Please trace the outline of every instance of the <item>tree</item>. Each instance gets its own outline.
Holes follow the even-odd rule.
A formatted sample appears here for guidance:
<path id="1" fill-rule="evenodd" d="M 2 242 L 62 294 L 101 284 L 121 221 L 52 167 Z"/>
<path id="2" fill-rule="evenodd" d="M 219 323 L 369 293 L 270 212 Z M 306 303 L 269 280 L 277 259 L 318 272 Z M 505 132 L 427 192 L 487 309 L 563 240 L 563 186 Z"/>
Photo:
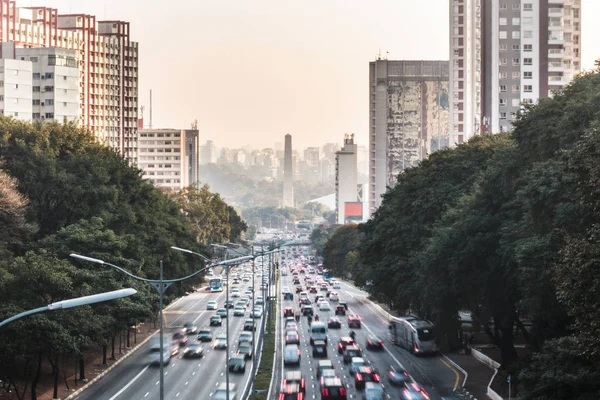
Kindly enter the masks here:
<path id="1" fill-rule="evenodd" d="M 351 257 L 347 259 L 348 254 L 354 251 L 358 246 L 361 240 L 362 235 L 359 230 L 358 225 L 350 224 L 346 224 L 338 227 L 330 238 L 326 241 L 323 251 L 324 267 L 328 269 L 331 274 L 345 279 L 349 273 L 352 273 L 351 267 L 354 267 L 355 264 L 347 264 L 347 261 L 353 261 Z"/>

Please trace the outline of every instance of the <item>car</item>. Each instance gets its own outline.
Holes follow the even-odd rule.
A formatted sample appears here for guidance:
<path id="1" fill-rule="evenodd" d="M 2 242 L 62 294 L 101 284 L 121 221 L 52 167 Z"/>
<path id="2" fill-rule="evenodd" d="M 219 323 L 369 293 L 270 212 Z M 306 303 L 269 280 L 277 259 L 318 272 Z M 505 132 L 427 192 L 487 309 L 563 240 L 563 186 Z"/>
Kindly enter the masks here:
<path id="1" fill-rule="evenodd" d="M 363 395 L 363 400 L 383 400 L 386 398 L 384 389 L 381 383 L 371 382 L 366 382 L 365 385 Z"/>
<path id="2" fill-rule="evenodd" d="M 183 352 L 183 358 L 200 358 L 204 355 L 204 350 L 203 346 L 197 343 L 189 343 L 186 347 Z"/>
<path id="3" fill-rule="evenodd" d="M 301 352 L 298 345 L 294 344 L 289 344 L 284 347 L 284 365 L 295 364 L 299 365 L 301 360 Z"/>
<path id="4" fill-rule="evenodd" d="M 367 366 L 367 364 L 365 360 L 361 357 L 353 357 L 350 362 L 350 366 L 349 370 L 350 374 L 354 375 L 358 370 L 360 367 Z"/>
<path id="5" fill-rule="evenodd" d="M 306 392 L 306 381 L 300 370 L 296 370 L 294 371 L 287 371 L 284 378 L 282 382 L 282 387 L 289 384 L 294 384 L 298 385 L 301 392 L 304 393 Z"/>
<path id="6" fill-rule="evenodd" d="M 246 331 L 255 331 L 256 329 L 256 325 L 253 319 L 246 319 L 244 322 L 243 330 Z"/>
<path id="7" fill-rule="evenodd" d="M 318 291 L 316 287 L 317 286 L 311 286 L 309 290 L 309 292 L 314 294 L 318 293 Z"/>
<path id="8" fill-rule="evenodd" d="M 209 310 L 216 310 L 218 307 L 218 303 L 215 301 L 209 301 L 207 304 L 206 309 Z"/>
<path id="9" fill-rule="evenodd" d="M 303 290 L 301 286 L 296 286 L 296 290 L 295 288 L 296 294 L 297 294 L 302 292 Z"/>
<path id="10" fill-rule="evenodd" d="M 356 345 L 356 342 L 350 337 L 345 336 L 340 338 L 338 344 L 338 354 L 342 354 L 346 347 L 349 346 Z"/>
<path id="11" fill-rule="evenodd" d="M 252 357 L 252 346 L 250 343 L 244 342 L 246 343 L 243 343 L 239 346 L 236 354 L 241 355 L 245 357 L 245 359 L 251 359 Z"/>
<path id="12" fill-rule="evenodd" d="M 335 369 L 331 360 L 321 360 L 318 362 L 317 369 L 317 374 L 316 376 L 318 380 L 321 376 L 324 370 L 328 370 L 329 369 L 333 370 Z"/>
<path id="13" fill-rule="evenodd" d="M 290 291 L 286 292 L 284 292 L 284 300 L 293 300 L 294 298 L 293 293 Z"/>
<path id="14" fill-rule="evenodd" d="M 212 315 L 210 319 L 210 326 L 222 326 L 222 318 L 218 315 Z"/>
<path id="15" fill-rule="evenodd" d="M 341 286 L 339 282 L 335 282 L 333 285 L 333 288 L 336 289 L 341 289 Z"/>
<path id="16" fill-rule="evenodd" d="M 235 288 L 234 288 L 232 289 L 231 290 L 230 297 L 234 298 L 238 298 L 240 297 L 240 293 L 239 289 Z"/>
<path id="17" fill-rule="evenodd" d="M 237 308 L 241 308 L 245 309 L 247 307 L 247 303 L 246 302 L 242 300 L 239 300 L 235 302 L 234 309 Z"/>
<path id="18" fill-rule="evenodd" d="M 286 332 L 285 341 L 286 344 L 298 344 L 298 346 L 300 342 L 300 338 L 298 332 L 294 330 L 290 330 Z"/>
<path id="19" fill-rule="evenodd" d="M 172 336 L 172 342 L 177 344 L 180 346 L 184 346 L 188 343 L 188 338 L 186 334 L 182 331 L 177 331 L 179 332 L 175 332 Z"/>
<path id="20" fill-rule="evenodd" d="M 401 391 L 400 395 L 400 399 L 405 400 L 429 400 L 429 395 L 421 386 L 413 382 L 409 382 L 411 383 L 406 383 Z"/>
<path id="21" fill-rule="evenodd" d="M 312 354 L 314 358 L 318 358 L 327 357 L 327 346 L 325 342 L 326 341 L 319 340 L 315 340 L 313 344 L 312 353 Z"/>
<path id="22" fill-rule="evenodd" d="M 293 317 L 294 315 L 294 309 L 291 307 L 286 307 L 284 310 L 284 317 Z"/>
<path id="23" fill-rule="evenodd" d="M 341 321 L 340 319 L 336 317 L 331 317 L 333 318 L 329 318 L 327 324 L 329 329 L 341 329 Z"/>
<path id="24" fill-rule="evenodd" d="M 336 316 L 339 315 L 345 316 L 346 312 L 346 308 L 342 305 L 338 304 L 335 309 L 335 314 Z"/>
<path id="25" fill-rule="evenodd" d="M 339 299 L 339 293 L 334 291 L 330 293 L 329 300 L 335 302 L 337 302 Z"/>
<path id="26" fill-rule="evenodd" d="M 238 307 L 234 309 L 233 315 L 236 316 L 242 316 L 242 318 L 245 314 L 245 308 L 239 307 Z"/>
<path id="27" fill-rule="evenodd" d="M 294 383 L 290 383 L 282 385 L 278 399 L 279 400 L 304 400 L 304 394 L 301 390 L 300 386 Z"/>
<path id="28" fill-rule="evenodd" d="M 226 308 L 220 308 L 216 311 L 216 315 L 220 316 L 222 318 L 227 318 L 227 315 L 228 313 Z"/>
<path id="29" fill-rule="evenodd" d="M 261 318 L 263 314 L 263 310 L 261 306 L 255 306 L 253 310 L 250 312 L 250 316 L 253 318 Z"/>
<path id="30" fill-rule="evenodd" d="M 317 303 L 319 303 L 320 300 L 324 300 L 324 297 L 321 295 L 316 295 L 315 298 L 314 302 Z"/>
<path id="31" fill-rule="evenodd" d="M 264 303 L 264 298 L 261 296 L 259 296 L 255 298 L 255 305 L 263 305 Z"/>
<path id="32" fill-rule="evenodd" d="M 249 343 L 251 344 L 253 340 L 252 333 L 245 331 L 244 331 L 240 333 L 238 341 L 238 346 L 242 344 L 243 343 Z"/>
<path id="33" fill-rule="evenodd" d="M 328 302 L 324 301 L 319 304 L 319 310 L 322 311 L 330 311 L 331 309 L 331 308 Z"/>
<path id="34" fill-rule="evenodd" d="M 354 376 L 354 380 L 355 388 L 360 390 L 365 388 L 365 382 L 371 382 L 380 383 L 380 377 L 376 370 L 371 367 L 367 366 L 363 366 L 358 368 Z"/>
<path id="35" fill-rule="evenodd" d="M 235 301 L 233 300 L 227 300 L 222 307 L 231 309 L 235 307 Z"/>
<path id="36" fill-rule="evenodd" d="M 346 346 L 346 347 L 343 352 L 343 360 L 344 364 L 346 364 L 350 363 L 353 357 L 362 357 L 362 353 L 359 347 L 355 345 L 349 345 L 351 346 Z"/>
<path id="37" fill-rule="evenodd" d="M 351 328 L 361 328 L 361 320 L 359 316 L 354 314 L 350 314 L 352 315 L 348 315 L 348 327 Z"/>
<path id="38" fill-rule="evenodd" d="M 198 329 L 197 325 L 191 322 L 185 322 L 183 326 L 183 332 L 189 335 L 192 334 L 196 334 L 198 330 Z"/>
<path id="39" fill-rule="evenodd" d="M 227 349 L 227 336 L 223 334 L 219 334 L 221 335 L 218 335 L 214 343 L 213 342 L 213 347 L 216 349 Z"/>
<path id="40" fill-rule="evenodd" d="M 345 309 L 345 311 L 348 311 L 348 306 L 346 302 L 344 301 L 339 301 L 338 304 L 339 305 L 343 306 Z"/>
<path id="41" fill-rule="evenodd" d="M 295 320 L 291 320 L 293 321 L 286 321 L 285 326 L 285 330 L 288 331 L 292 330 L 299 331 L 298 325 Z"/>
<path id="42" fill-rule="evenodd" d="M 321 400 L 347 400 L 347 392 L 345 387 L 343 383 L 340 378 L 336 377 L 334 378 L 329 378 L 325 379 L 321 388 Z"/>
<path id="43" fill-rule="evenodd" d="M 413 381 L 407 371 L 402 368 L 391 366 L 390 367 L 388 374 L 389 383 L 395 386 L 403 386 L 407 383 L 411 383 Z"/>
<path id="44" fill-rule="evenodd" d="M 319 386 L 320 388 L 323 384 L 325 380 L 325 379 L 337 377 L 337 374 L 335 370 L 333 369 L 325 369 L 321 371 L 321 375 L 319 381 Z"/>
<path id="45" fill-rule="evenodd" d="M 303 316 L 314 316 L 314 311 L 311 305 L 304 305 L 301 310 Z"/>
<path id="46" fill-rule="evenodd" d="M 235 383 L 230 383 L 227 387 L 227 383 L 222 383 L 213 394 L 212 400 L 237 400 L 236 391 L 236 387 L 237 387 Z M 228 390 L 230 395 L 227 394 Z M 229 386 L 229 390 L 228 389 Z"/>
<path id="47" fill-rule="evenodd" d="M 242 355 L 235 355 L 229 358 L 228 366 L 228 370 L 231 372 L 245 373 L 246 358 Z"/>
<path id="48" fill-rule="evenodd" d="M 197 340 L 199 340 L 201 342 L 208 342 L 212 341 L 213 338 L 212 333 L 209 329 L 200 329 L 198 333 Z"/>
<path id="49" fill-rule="evenodd" d="M 375 336 L 371 335 L 367 338 L 366 347 L 367 349 L 372 350 L 383 350 L 384 346 L 383 345 L 383 340 L 382 340 Z"/>

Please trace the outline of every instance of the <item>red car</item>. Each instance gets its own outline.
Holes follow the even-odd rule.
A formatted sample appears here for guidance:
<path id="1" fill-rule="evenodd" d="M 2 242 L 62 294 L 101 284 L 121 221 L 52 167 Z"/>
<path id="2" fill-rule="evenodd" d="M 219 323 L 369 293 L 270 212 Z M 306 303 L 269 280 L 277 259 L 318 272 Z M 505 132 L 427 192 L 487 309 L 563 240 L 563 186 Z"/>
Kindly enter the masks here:
<path id="1" fill-rule="evenodd" d="M 301 390 L 298 384 L 292 383 L 282 385 L 282 388 L 280 392 L 278 400 L 304 400 L 304 394 Z"/>
<path id="2" fill-rule="evenodd" d="M 357 315 L 348 315 L 348 327 L 351 328 L 361 328 L 361 318 Z"/>
<path id="3" fill-rule="evenodd" d="M 284 387 L 289 384 L 294 384 L 298 385 L 301 392 L 305 394 L 306 388 L 306 383 L 304 378 L 299 370 L 294 370 L 296 371 L 287 371 L 284 378 L 282 383 L 282 387 Z"/>
<path id="4" fill-rule="evenodd" d="M 358 389 L 363 389 L 366 382 L 371 382 L 380 383 L 380 376 L 373 368 L 364 366 L 366 367 L 360 367 L 356 373 L 354 379 L 355 377 L 355 387 Z"/>

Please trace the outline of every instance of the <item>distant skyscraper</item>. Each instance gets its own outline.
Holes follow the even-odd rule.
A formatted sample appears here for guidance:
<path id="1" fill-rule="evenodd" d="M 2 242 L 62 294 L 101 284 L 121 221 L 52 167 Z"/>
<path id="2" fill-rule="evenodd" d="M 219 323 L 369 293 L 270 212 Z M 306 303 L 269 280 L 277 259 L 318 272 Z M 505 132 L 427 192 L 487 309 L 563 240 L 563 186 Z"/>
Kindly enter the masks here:
<path id="1" fill-rule="evenodd" d="M 449 124 L 452 144 L 461 143 L 480 133 L 495 133 L 512 130 L 512 121 L 517 117 L 523 103 L 536 103 L 538 99 L 548 97 L 568 84 L 581 70 L 581 0 L 450 0 L 450 91 L 451 113 Z"/>
<path id="2" fill-rule="evenodd" d="M 350 135 L 345 135 L 344 141 L 344 145 L 340 151 L 336 152 L 335 188 L 336 204 L 336 219 L 338 224 L 343 224 L 353 221 L 361 221 L 363 218 L 363 203 L 359 201 L 358 196 L 357 165 L 357 146 L 354 142 L 354 134 Z"/>
<path id="3" fill-rule="evenodd" d="M 204 145 L 200 146 L 200 165 L 205 165 L 215 163 L 217 158 L 217 150 L 215 145 L 213 141 L 208 140 Z"/>
<path id="4" fill-rule="evenodd" d="M 284 169 L 283 192 L 283 196 L 282 207 L 295 207 L 294 201 L 293 178 L 293 171 L 292 148 L 292 136 L 289 134 L 285 134 L 284 161 Z"/>
<path id="5" fill-rule="evenodd" d="M 370 63 L 370 108 L 369 129 L 370 135 L 369 152 L 369 197 L 371 214 L 380 204 L 382 196 L 389 186 L 393 186 L 396 182 L 397 175 L 407 168 L 416 166 L 418 162 L 432 152 L 449 145 L 448 130 L 448 61 L 391 61 L 379 59 Z"/>

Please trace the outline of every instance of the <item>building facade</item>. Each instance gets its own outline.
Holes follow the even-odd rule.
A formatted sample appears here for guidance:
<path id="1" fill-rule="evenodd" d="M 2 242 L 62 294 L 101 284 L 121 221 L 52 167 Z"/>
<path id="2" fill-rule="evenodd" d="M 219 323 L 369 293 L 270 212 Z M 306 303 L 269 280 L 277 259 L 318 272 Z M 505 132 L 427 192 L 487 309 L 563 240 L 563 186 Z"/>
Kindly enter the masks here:
<path id="1" fill-rule="evenodd" d="M 451 106 L 450 130 L 453 143 L 460 143 L 477 134 L 505 132 L 512 129 L 512 124 L 525 103 L 532 104 L 560 89 L 570 82 L 581 69 L 581 0 L 450 0 L 451 72 Z"/>
<path id="2" fill-rule="evenodd" d="M 32 117 L 32 100 L 33 96 L 32 91 L 32 64 L 29 62 L 11 59 L 0 59 L 0 108 L 4 111 L 4 115 L 10 116 L 19 120 L 30 121 Z"/>
<path id="3" fill-rule="evenodd" d="M 449 146 L 448 123 L 449 108 L 448 99 L 448 61 L 391 61 L 379 59 L 370 63 L 369 137 L 369 207 L 371 214 L 381 203 L 381 197 L 386 191 L 388 186 L 394 185 L 398 174 L 407 168 L 416 166 L 418 162 L 432 152 Z"/>
<path id="4" fill-rule="evenodd" d="M 293 184 L 294 176 L 292 148 L 292 137 L 289 133 L 285 135 L 284 153 L 284 157 L 283 192 L 282 207 L 295 207 L 294 197 L 294 193 Z"/>
<path id="5" fill-rule="evenodd" d="M 99 140 L 107 144 L 128 159 L 133 160 L 137 159 L 138 82 L 138 44 L 130 40 L 130 28 L 128 22 L 118 21 L 97 21 L 95 16 L 83 14 L 59 15 L 57 9 L 46 7 L 16 7 L 15 0 L 0 0 L 0 41 L 14 43 L 15 51 L 11 54 L 7 54 L 3 51 L 2 58 L 17 59 L 17 54 L 19 48 L 48 48 L 75 50 L 79 77 L 78 119 L 81 126 L 88 128 Z M 39 57 L 35 55 L 22 55 L 18 57 L 26 61 L 25 57 Z M 70 110 L 64 113 L 67 117 L 73 114 Z M 60 65 L 60 58 L 56 58 L 59 67 L 68 65 Z M 66 108 L 71 108 L 68 100 Z M 40 120 L 42 115 L 40 108 Z"/>
<path id="6" fill-rule="evenodd" d="M 139 134 L 137 166 L 144 171 L 144 177 L 150 180 L 157 187 L 169 190 L 178 190 L 198 182 L 199 158 L 199 130 L 155 129 L 140 129 Z"/>
<path id="7" fill-rule="evenodd" d="M 354 142 L 354 134 L 350 135 L 345 135 L 344 141 L 344 145 L 340 150 L 336 152 L 335 187 L 336 220 L 338 224 L 344 224 L 351 221 L 352 219 L 357 220 L 358 214 L 356 208 L 357 203 L 360 210 L 360 220 L 362 220 L 362 204 L 358 198 L 358 157 L 357 146 Z"/>

